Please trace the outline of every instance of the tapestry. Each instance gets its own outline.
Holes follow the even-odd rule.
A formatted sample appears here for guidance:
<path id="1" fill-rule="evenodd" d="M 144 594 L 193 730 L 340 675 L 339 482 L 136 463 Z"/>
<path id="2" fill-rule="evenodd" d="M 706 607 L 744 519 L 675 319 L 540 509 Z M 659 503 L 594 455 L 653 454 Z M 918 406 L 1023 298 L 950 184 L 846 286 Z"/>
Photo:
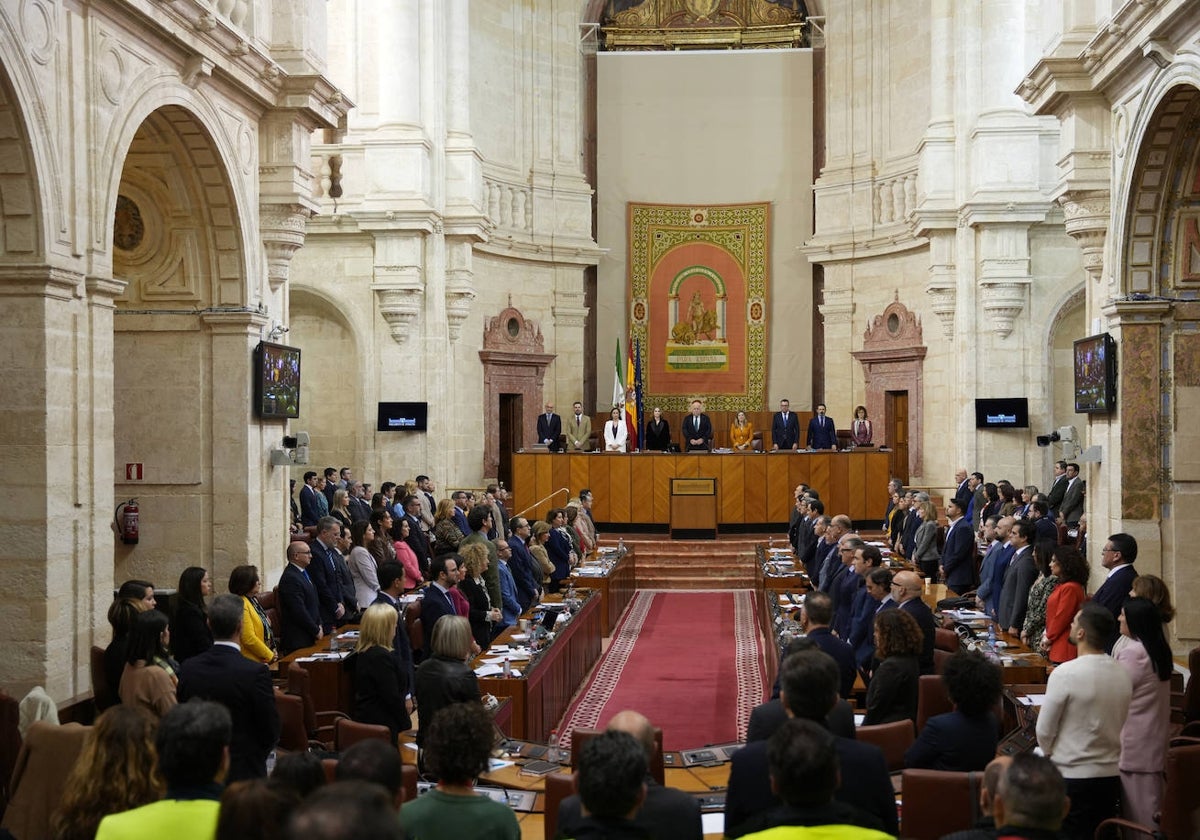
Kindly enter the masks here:
<path id="1" fill-rule="evenodd" d="M 628 206 L 628 295 L 630 306 L 630 343 L 641 355 L 643 372 L 640 384 L 643 403 L 669 410 L 687 411 L 693 398 L 701 398 L 708 410 L 759 410 L 765 404 L 767 327 L 766 323 L 768 275 L 770 203 L 708 206 L 656 205 L 630 202 Z"/>

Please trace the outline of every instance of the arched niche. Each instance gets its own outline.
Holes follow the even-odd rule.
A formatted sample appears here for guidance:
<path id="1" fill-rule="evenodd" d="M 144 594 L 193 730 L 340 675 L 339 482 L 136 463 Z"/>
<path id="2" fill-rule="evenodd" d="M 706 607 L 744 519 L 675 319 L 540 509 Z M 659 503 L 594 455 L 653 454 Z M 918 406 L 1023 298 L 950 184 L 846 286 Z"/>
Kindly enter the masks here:
<path id="1" fill-rule="evenodd" d="M 534 419 L 541 409 L 543 402 L 545 371 L 556 355 L 544 353 L 544 340 L 537 322 L 527 318 L 513 306 L 509 306 L 487 321 L 484 331 L 483 349 L 478 352 L 482 362 L 485 387 L 484 406 L 484 452 L 483 475 L 511 481 L 502 466 L 506 466 L 510 452 L 537 443 Z"/>
<path id="2" fill-rule="evenodd" d="M 863 365 L 866 392 L 865 405 L 874 425 L 874 441 L 877 446 L 892 446 L 896 453 L 892 469 L 902 478 L 921 474 L 923 467 L 923 363 L 927 350 L 923 343 L 923 331 L 919 317 L 898 300 L 898 290 L 892 303 L 873 319 L 864 333 L 863 348 L 851 354 Z"/>

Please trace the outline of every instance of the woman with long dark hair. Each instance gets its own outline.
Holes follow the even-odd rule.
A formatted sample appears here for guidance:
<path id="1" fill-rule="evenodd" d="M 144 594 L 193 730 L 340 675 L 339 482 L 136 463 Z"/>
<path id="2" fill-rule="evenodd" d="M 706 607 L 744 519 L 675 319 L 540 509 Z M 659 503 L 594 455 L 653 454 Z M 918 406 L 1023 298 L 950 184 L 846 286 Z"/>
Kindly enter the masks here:
<path id="1" fill-rule="evenodd" d="M 177 661 L 181 662 L 206 650 L 212 646 L 213 640 L 207 621 L 207 613 L 204 599 L 212 594 L 211 580 L 206 570 L 200 567 L 193 566 L 184 570 L 180 577 L 177 592 L 171 603 L 173 614 L 170 624 L 172 651 Z"/>
<path id="2" fill-rule="evenodd" d="M 104 671 L 111 696 L 98 698 L 98 704 L 102 709 L 119 701 L 119 688 L 127 657 L 128 638 L 138 614 L 143 611 L 157 608 L 153 585 L 147 581 L 134 579 L 125 581 L 118 590 L 107 614 L 107 619 L 113 631 L 111 641 L 104 652 Z"/>
<path id="3" fill-rule="evenodd" d="M 177 704 L 176 691 L 178 666 L 169 655 L 170 634 L 167 616 L 158 610 L 149 610 L 138 614 L 129 637 L 126 664 L 120 683 L 121 702 L 128 705 L 140 705 L 159 718 Z"/>
<path id="4" fill-rule="evenodd" d="M 1160 613 L 1154 603 L 1144 598 L 1132 598 L 1125 603 L 1118 621 L 1121 635 L 1129 640 L 1114 657 L 1126 669 L 1134 686 L 1131 705 L 1121 733 L 1122 746 L 1119 767 L 1123 793 L 1123 813 L 1126 818 L 1144 825 L 1153 825 L 1154 814 L 1158 811 L 1162 796 L 1170 714 L 1170 678 L 1174 668 L 1170 646 L 1166 639 Z"/>
<path id="5" fill-rule="evenodd" d="M 378 562 L 369 549 L 369 545 L 375 538 L 375 529 L 369 520 L 361 520 L 350 525 L 351 543 L 352 547 L 346 562 L 354 584 L 357 602 L 361 605 L 371 605 L 379 593 Z"/>
<path id="6" fill-rule="evenodd" d="M 244 565 L 233 568 L 228 583 L 228 592 L 243 598 L 243 620 L 241 640 L 241 653 L 248 659 L 266 664 L 276 661 L 278 657 L 274 636 L 269 619 L 257 599 L 261 586 L 261 580 L 256 566 Z"/>
<path id="7" fill-rule="evenodd" d="M 1040 540 L 1033 546 L 1033 559 L 1039 575 L 1031 587 L 1028 595 L 1026 616 L 1021 635 L 1022 642 L 1034 649 L 1039 648 L 1045 628 L 1047 605 L 1049 597 L 1058 584 L 1058 578 L 1051 568 L 1055 545 L 1047 540 Z"/>
<path id="8" fill-rule="evenodd" d="M 1069 637 L 1070 627 L 1075 615 L 1087 598 L 1085 588 L 1090 572 L 1087 562 L 1077 550 L 1069 546 L 1056 546 L 1051 559 L 1051 573 L 1059 580 L 1046 603 L 1045 628 L 1040 646 L 1052 663 L 1057 664 L 1074 659 L 1077 654 L 1075 645 L 1070 643 Z"/>
<path id="9" fill-rule="evenodd" d="M 865 725 L 871 725 L 904 720 L 915 720 L 920 672 L 919 660 L 923 647 L 923 633 L 916 620 L 904 610 L 894 609 L 881 611 L 876 614 L 874 625 L 876 657 L 880 662 L 873 675 L 867 691 Z"/>

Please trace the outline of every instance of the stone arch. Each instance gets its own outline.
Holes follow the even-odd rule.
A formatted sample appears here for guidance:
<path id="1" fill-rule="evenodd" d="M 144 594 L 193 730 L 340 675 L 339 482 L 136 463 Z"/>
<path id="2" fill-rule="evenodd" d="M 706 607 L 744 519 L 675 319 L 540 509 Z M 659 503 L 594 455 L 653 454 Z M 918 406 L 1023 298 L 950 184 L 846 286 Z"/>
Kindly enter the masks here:
<path id="1" fill-rule="evenodd" d="M 38 170 L 50 172 L 50 167 L 38 167 L 38 159 L 49 160 L 46 150 L 38 148 L 35 138 L 45 138 L 49 132 L 32 130 L 28 123 L 41 124 L 38 107 L 19 93 L 20 89 L 30 89 L 30 85 L 19 85 L 19 66 L 9 62 L 7 49 L 8 37 L 0 38 L 0 159 L 4 162 L 0 180 L 0 261 L 38 261 L 47 253 L 46 198 L 39 184 Z M 57 178 L 45 178 L 45 188 L 57 193 L 59 187 Z"/>
<path id="2" fill-rule="evenodd" d="M 257 172 L 257 144 L 239 152 L 227 135 L 214 105 L 181 83 L 175 73 L 165 72 L 144 76 L 139 89 L 130 94 L 131 106 L 111 125 L 97 159 L 114 161 L 107 183 L 97 183 L 93 196 L 92 246 L 102 255 L 111 255 L 118 198 L 129 179 L 129 157 L 151 136 L 175 141 L 175 157 L 193 170 L 189 177 L 202 184 L 209 227 L 215 238 L 219 264 L 213 275 L 212 306 L 249 306 L 257 299 L 261 282 L 261 250 L 251 223 L 257 218 L 257 208 L 249 204 L 256 187 L 248 178 Z"/>
<path id="3" fill-rule="evenodd" d="M 321 462 L 294 469 L 296 479 L 307 469 L 320 469 L 328 465 L 353 465 L 365 470 L 363 458 L 365 428 L 348 428 L 344 420 L 348 416 L 361 416 L 373 423 L 375 409 L 366 405 L 365 383 L 376 381 L 377 377 L 369 372 L 363 349 L 370 346 L 369 336 L 346 310 L 342 302 L 322 289 L 305 286 L 292 286 L 290 293 L 289 331 L 286 342 L 301 349 L 302 387 L 300 417 L 292 423 L 294 428 L 308 431 L 311 439 L 311 450 Z M 334 386 L 338 395 L 335 400 L 327 397 Z M 347 413 L 346 405 L 363 407 Z"/>

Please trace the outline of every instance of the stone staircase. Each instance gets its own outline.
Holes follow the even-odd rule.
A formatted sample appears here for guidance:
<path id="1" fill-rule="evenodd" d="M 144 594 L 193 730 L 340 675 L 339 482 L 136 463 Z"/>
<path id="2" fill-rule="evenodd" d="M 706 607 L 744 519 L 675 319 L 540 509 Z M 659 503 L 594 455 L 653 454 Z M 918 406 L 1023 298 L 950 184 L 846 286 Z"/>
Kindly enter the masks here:
<path id="1" fill-rule="evenodd" d="M 748 537 L 743 539 L 697 540 L 671 540 L 664 537 L 651 539 L 643 535 L 623 537 L 626 546 L 636 553 L 636 585 L 638 589 L 698 590 L 703 589 L 740 589 L 753 588 L 755 584 L 755 546 L 766 538 Z M 605 534 L 605 544 L 611 541 L 610 535 Z"/>

